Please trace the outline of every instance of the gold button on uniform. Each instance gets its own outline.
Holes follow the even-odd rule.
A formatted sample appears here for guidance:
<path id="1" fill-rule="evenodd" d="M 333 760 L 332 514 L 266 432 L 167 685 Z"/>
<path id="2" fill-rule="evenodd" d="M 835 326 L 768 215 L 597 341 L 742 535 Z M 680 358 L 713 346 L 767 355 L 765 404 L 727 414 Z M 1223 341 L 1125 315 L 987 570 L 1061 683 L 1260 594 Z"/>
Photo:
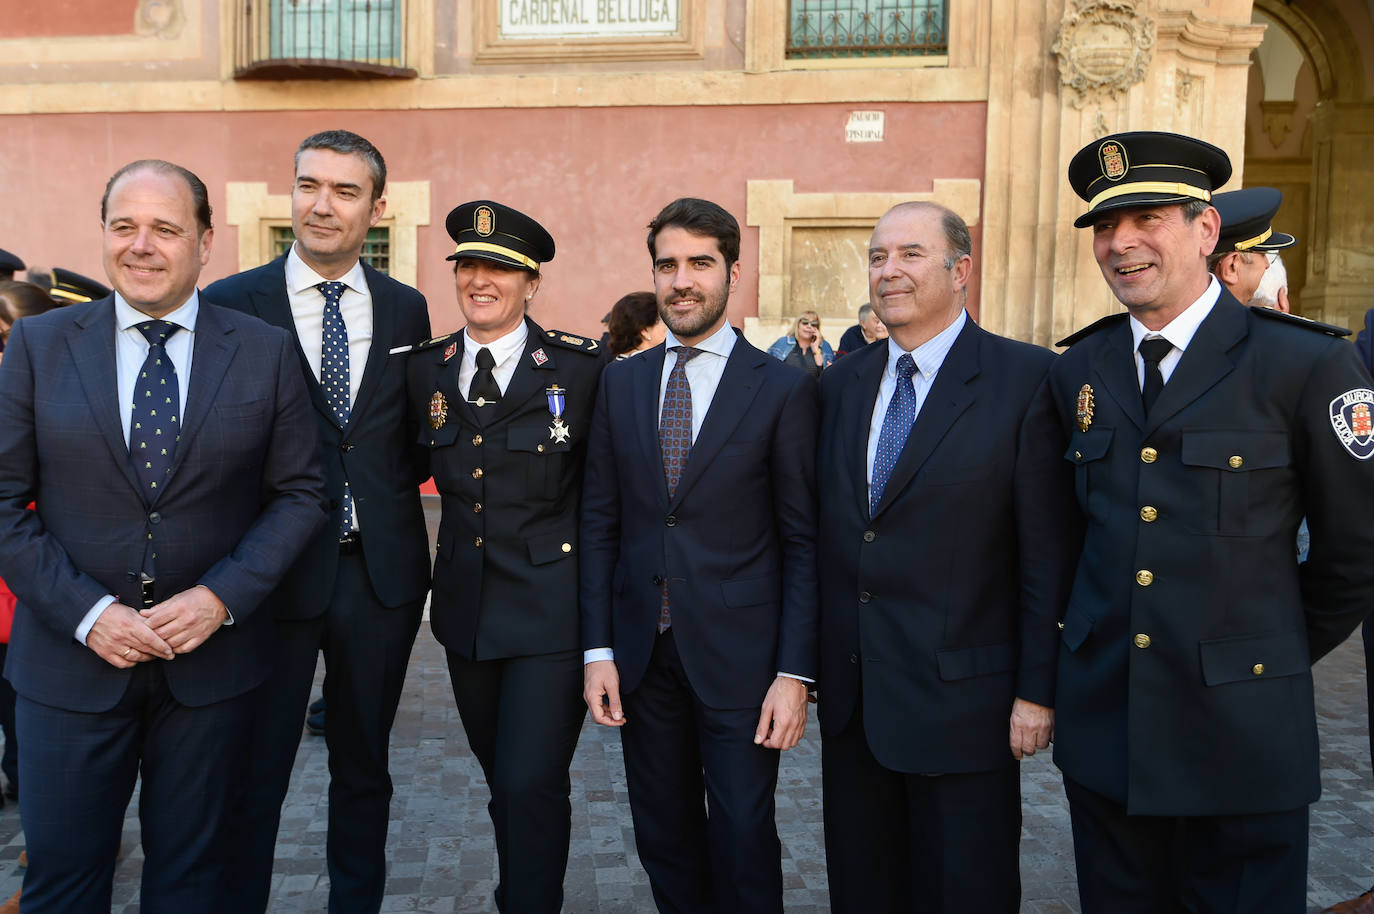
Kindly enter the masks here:
<path id="1" fill-rule="evenodd" d="M 479 514 L 482 512 L 483 508 L 482 504 L 479 502 L 475 502 L 473 505 L 473 509 L 474 513 Z"/>
<path id="2" fill-rule="evenodd" d="M 1265 669 L 1263 663 L 1256 663 L 1252 668 L 1252 673 L 1257 676 L 1262 675 Z"/>
<path id="3" fill-rule="evenodd" d="M 476 536 L 474 540 L 474 545 L 479 548 L 483 546 L 483 538 L 480 536 Z"/>
<path id="4" fill-rule="evenodd" d="M 1081 451 L 1074 451 L 1074 457 L 1076 461 L 1081 461 L 1082 457 Z"/>
<path id="5" fill-rule="evenodd" d="M 539 444 L 538 446 L 537 444 L 537 452 L 542 453 L 544 452 L 545 448 L 543 444 Z"/>
<path id="6" fill-rule="evenodd" d="M 1147 634 L 1139 633 L 1134 636 L 1133 641 L 1136 647 L 1142 649 L 1149 648 L 1152 642 L 1150 637 Z"/>
<path id="7" fill-rule="evenodd" d="M 471 475 L 475 479 L 479 479 L 483 478 L 483 472 L 482 468 L 478 467 L 473 470 Z"/>
<path id="8" fill-rule="evenodd" d="M 1158 510 L 1152 506 L 1146 505 L 1141 508 L 1139 513 L 1142 520 L 1148 523 L 1154 522 L 1158 516 Z"/>
<path id="9" fill-rule="evenodd" d="M 564 553 L 570 553 L 572 550 L 572 544 L 565 542 L 561 546 L 561 551 Z"/>
<path id="10" fill-rule="evenodd" d="M 1140 569 L 1136 575 L 1136 580 L 1139 585 L 1144 586 L 1150 586 L 1154 579 L 1154 575 L 1149 569 Z"/>
<path id="11" fill-rule="evenodd" d="M 1234 455 L 1229 458 L 1229 465 L 1233 468 L 1238 469 L 1243 466 L 1243 458 L 1238 455 Z"/>
<path id="12" fill-rule="evenodd" d="M 1155 462 L 1158 458 L 1158 451 L 1152 447 L 1146 447 L 1141 450 L 1140 455 L 1142 462 L 1149 464 Z"/>
<path id="13" fill-rule="evenodd" d="M 475 434 L 472 439 L 472 444 L 478 447 L 482 446 L 483 442 L 483 437 L 479 434 Z"/>

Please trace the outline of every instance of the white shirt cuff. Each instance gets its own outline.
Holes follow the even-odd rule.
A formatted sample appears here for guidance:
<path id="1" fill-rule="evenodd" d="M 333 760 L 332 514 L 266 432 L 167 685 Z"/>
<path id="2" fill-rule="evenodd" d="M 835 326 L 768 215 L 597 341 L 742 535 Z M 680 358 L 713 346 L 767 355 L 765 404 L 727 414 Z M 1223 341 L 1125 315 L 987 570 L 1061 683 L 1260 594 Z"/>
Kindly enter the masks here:
<path id="1" fill-rule="evenodd" d="M 778 671 L 776 676 L 783 678 L 795 679 L 810 684 L 814 684 L 815 680 L 798 675 L 780 671 Z"/>
<path id="2" fill-rule="evenodd" d="M 85 615 L 77 627 L 75 633 L 76 640 L 84 646 L 86 643 L 89 632 L 103 612 L 110 606 L 116 602 L 116 598 L 111 595 L 107 595 L 98 601 Z"/>
<path id="3" fill-rule="evenodd" d="M 584 651 L 584 665 L 600 661 L 614 661 L 613 649 L 608 647 L 604 648 L 597 648 Z"/>

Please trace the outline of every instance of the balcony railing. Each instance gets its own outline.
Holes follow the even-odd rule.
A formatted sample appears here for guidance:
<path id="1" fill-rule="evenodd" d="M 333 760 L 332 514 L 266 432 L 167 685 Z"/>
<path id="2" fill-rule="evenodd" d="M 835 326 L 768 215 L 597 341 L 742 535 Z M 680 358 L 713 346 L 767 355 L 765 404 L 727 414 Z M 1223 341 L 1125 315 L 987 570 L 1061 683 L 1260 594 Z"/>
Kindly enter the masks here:
<path id="1" fill-rule="evenodd" d="M 789 0 L 789 30 L 786 57 L 796 59 L 904 56 L 909 55 L 938 55 L 947 53 L 947 0 Z"/>
<path id="2" fill-rule="evenodd" d="M 416 71 L 405 66 L 405 24 L 409 0 L 235 0 L 237 7 L 235 62 L 235 78 L 260 79 L 358 77 L 415 77 Z"/>

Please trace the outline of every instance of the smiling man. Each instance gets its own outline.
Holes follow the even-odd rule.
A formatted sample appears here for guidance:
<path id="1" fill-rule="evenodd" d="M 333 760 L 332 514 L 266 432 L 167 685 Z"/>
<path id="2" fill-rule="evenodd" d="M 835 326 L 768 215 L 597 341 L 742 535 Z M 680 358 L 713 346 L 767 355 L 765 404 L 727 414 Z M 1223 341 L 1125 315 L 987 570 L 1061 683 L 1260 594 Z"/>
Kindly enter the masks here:
<path id="1" fill-rule="evenodd" d="M 286 254 L 261 267 L 215 283 L 205 290 L 206 297 L 284 328 L 294 338 L 298 367 L 314 406 L 311 427 L 324 460 L 331 518 L 270 599 L 277 639 L 272 678 L 259 689 L 251 770 L 241 779 L 232 824 L 232 858 L 225 890 L 235 912 L 251 914 L 267 909 L 281 805 L 287 792 L 319 650 L 325 654 L 330 781 L 327 850 L 331 914 L 373 914 L 382 904 L 386 871 L 385 847 L 392 785 L 388 768 L 389 739 L 428 584 L 428 547 L 418 487 L 428 474 L 426 454 L 417 445 L 418 425 L 405 409 L 406 347 L 426 339 L 430 327 L 425 299 L 418 291 L 378 272 L 359 258 L 368 232 L 385 214 L 386 163 L 367 139 L 346 131 L 329 131 L 306 138 L 297 149 L 291 202 L 294 243 Z"/>
<path id="2" fill-rule="evenodd" d="M 220 889 L 228 848 L 225 821 L 251 745 L 252 690 L 268 677 L 273 651 L 271 619 L 262 603 L 324 520 L 324 494 L 305 390 L 287 334 L 201 299 L 195 285 L 214 238 L 206 187 L 193 173 L 167 162 L 148 159 L 127 165 L 111 178 L 101 205 L 105 266 L 114 295 L 25 319 L 14 327 L 0 366 L 0 573 L 19 598 L 5 672 L 18 694 L 20 801 L 29 856 L 22 901 L 24 912 L 106 913 L 126 807 L 139 776 L 143 850 L 141 909 L 150 912 L 232 912 Z"/>
<path id="3" fill-rule="evenodd" d="M 1374 531 L 1356 494 L 1374 489 L 1374 390 L 1354 350 L 1318 325 L 1269 309 L 1245 308 L 1206 270 L 1222 221 L 1209 201 L 1232 172 L 1226 153 L 1208 143 L 1175 134 L 1144 132 L 1108 136 L 1078 151 L 1069 167 L 1069 181 L 1090 209 L 1074 223 L 1091 229 L 1094 255 L 1109 286 L 1126 309 L 1074 334 L 1048 376 L 1065 459 L 1073 468 L 1085 540 L 1063 619 L 1056 694 L 1055 760 L 1064 773 L 1073 826 L 1082 909 L 1086 914 L 1186 910 L 1209 913 L 1306 910 L 1307 807 L 1319 794 L 1319 762 L 1310 665 L 1350 634 L 1374 601 Z M 1298 566 L 1293 541 L 1304 514 L 1311 532 L 1310 560 Z"/>
<path id="4" fill-rule="evenodd" d="M 660 912 L 782 914 L 782 880 L 774 801 L 780 753 L 795 746 L 805 730 L 807 711 L 805 680 L 815 680 L 817 661 L 815 534 L 816 385 L 813 379 L 748 344 L 727 322 L 726 305 L 740 278 L 738 222 L 710 201 L 684 197 L 666 206 L 649 225 L 648 245 L 660 314 L 669 331 L 664 344 L 606 368 L 592 421 L 582 515 L 582 641 L 586 659 L 584 698 L 597 724 L 621 727 L 636 844 Z"/>

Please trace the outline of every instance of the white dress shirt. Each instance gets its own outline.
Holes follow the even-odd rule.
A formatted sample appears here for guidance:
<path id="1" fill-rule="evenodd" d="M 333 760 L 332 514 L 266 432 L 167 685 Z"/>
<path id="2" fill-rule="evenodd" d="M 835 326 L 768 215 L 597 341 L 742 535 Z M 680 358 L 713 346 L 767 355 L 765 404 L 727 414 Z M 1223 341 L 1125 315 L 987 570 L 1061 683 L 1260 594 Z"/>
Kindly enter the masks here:
<path id="1" fill-rule="evenodd" d="M 1142 340 L 1148 338 L 1165 338 L 1175 347 L 1160 361 L 1160 372 L 1166 384 L 1187 346 L 1220 297 L 1221 287 L 1217 279 L 1212 275 L 1208 287 L 1199 298 L 1158 332 L 1150 331 L 1131 314 L 1129 321 L 1132 333 L 1133 354 L 1138 384 L 1143 392 L 1145 365 L 1138 347 Z"/>
<path id="2" fill-rule="evenodd" d="M 320 377 L 322 350 L 324 295 L 316 286 L 326 280 L 302 260 L 294 243 L 287 256 L 285 270 L 287 295 L 300 346 L 317 381 Z M 373 315 L 370 291 L 360 262 L 356 262 L 349 271 L 337 280 L 346 286 L 338 306 L 348 334 L 349 368 L 349 399 L 351 404 L 356 400 L 369 354 L 373 333 Z"/>
<path id="3" fill-rule="evenodd" d="M 475 358 L 480 348 L 487 348 L 491 353 L 495 363 L 492 370 L 494 379 L 503 394 L 508 388 L 528 339 L 528 324 L 522 319 L 518 326 L 511 332 L 489 343 L 484 344 L 476 342 L 465 327 L 464 332 L 464 350 L 459 369 L 459 391 L 461 396 L 468 397 L 472 380 L 476 371 Z"/>
<path id="4" fill-rule="evenodd" d="M 900 347 L 892 337 L 888 336 L 888 359 L 873 406 L 867 446 L 866 467 L 866 478 L 870 487 L 869 498 L 871 499 L 872 472 L 883 423 L 897 385 L 896 363 L 903 354 L 910 354 L 918 370 L 911 378 L 916 398 L 916 417 L 921 410 L 931 387 L 947 355 L 967 321 L 967 312 L 962 310 L 949 326 L 909 353 Z"/>

